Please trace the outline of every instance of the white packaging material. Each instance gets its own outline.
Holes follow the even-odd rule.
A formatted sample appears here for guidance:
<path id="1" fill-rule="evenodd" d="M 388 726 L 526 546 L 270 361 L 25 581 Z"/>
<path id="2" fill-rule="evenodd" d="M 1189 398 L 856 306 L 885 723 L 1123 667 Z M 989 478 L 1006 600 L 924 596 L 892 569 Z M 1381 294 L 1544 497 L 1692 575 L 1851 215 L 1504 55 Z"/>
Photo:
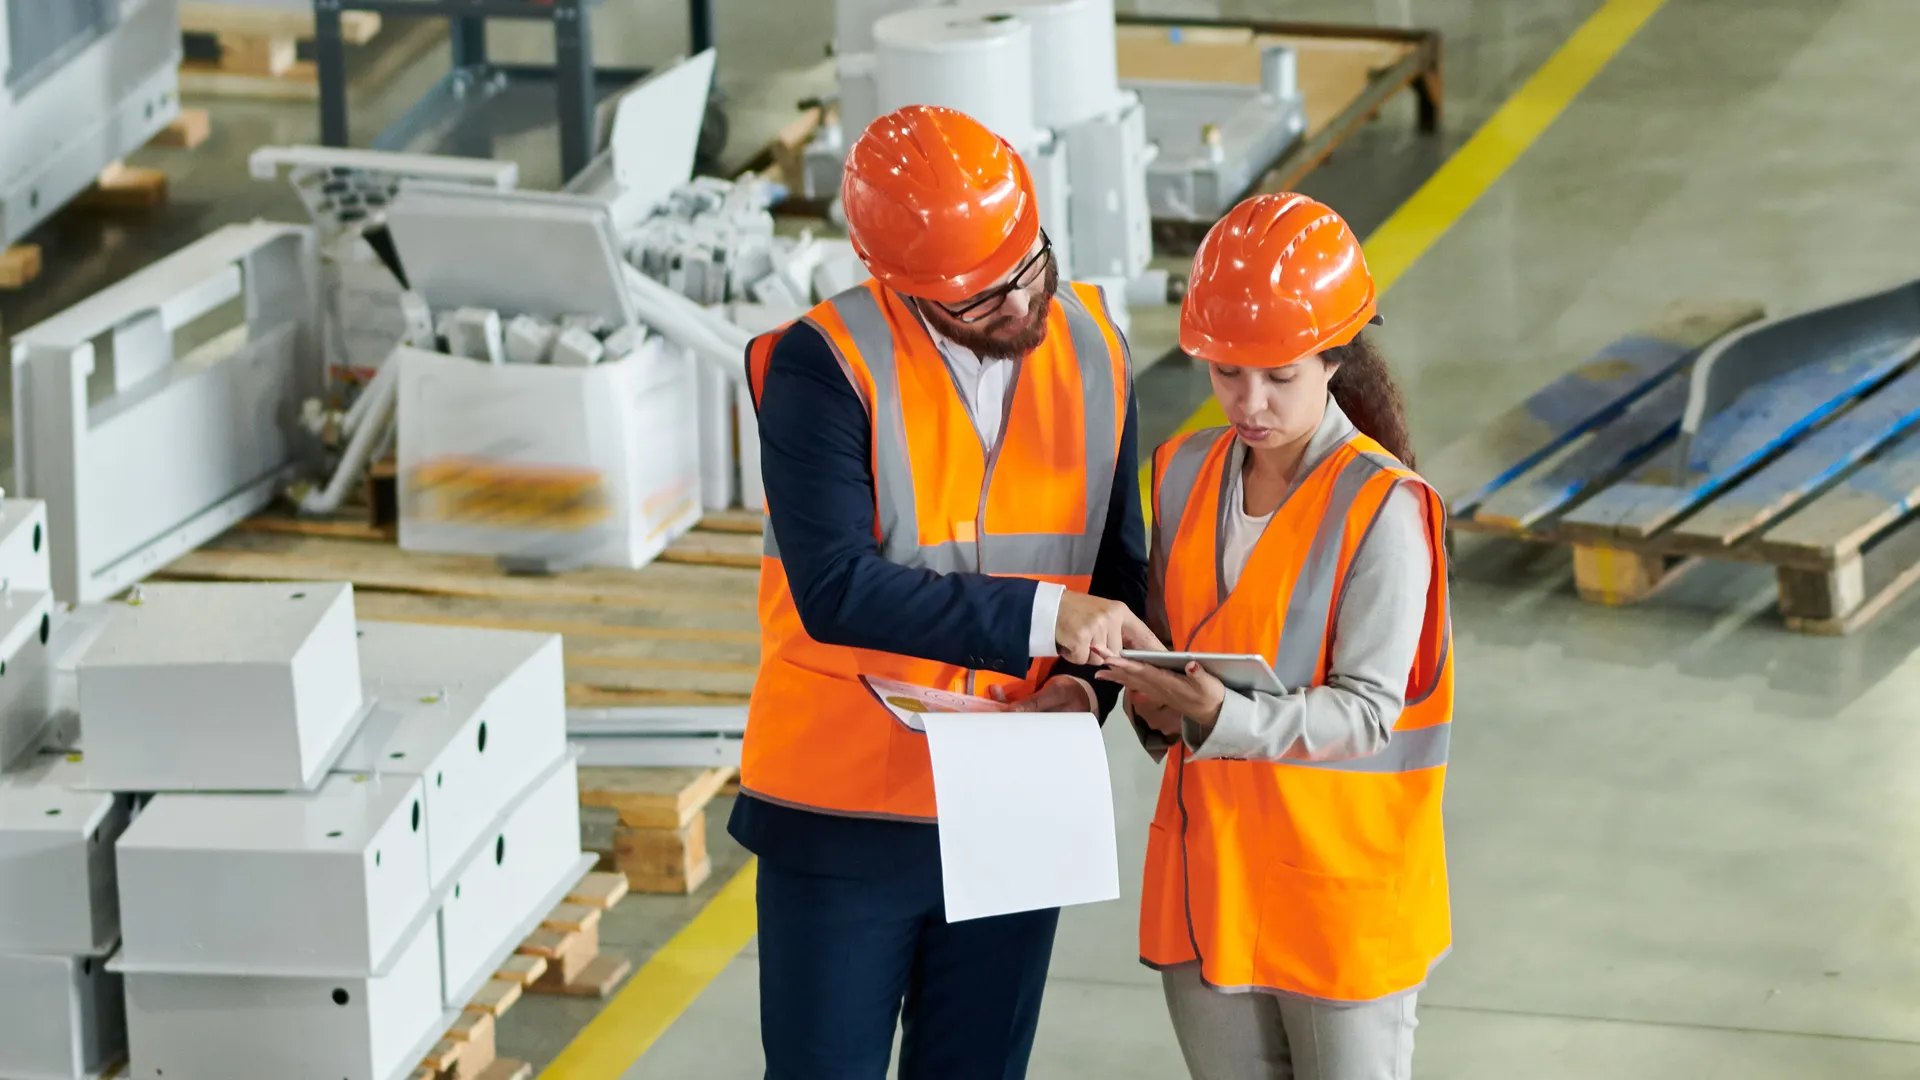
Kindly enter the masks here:
<path id="1" fill-rule="evenodd" d="M 559 366 L 483 368 L 442 355 L 402 348 L 399 411 L 400 544 L 406 550 L 493 555 L 634 568 L 645 565 L 699 518 L 698 412 L 692 356 L 656 335 L 627 359 L 577 369 Z"/>
<path id="2" fill-rule="evenodd" d="M 140 603 L 120 608 L 78 665 L 78 680 L 89 787 L 118 791 L 311 790 L 350 738 L 362 711 L 351 584 L 337 583 L 162 584 L 143 586 Z"/>
<path id="3" fill-rule="evenodd" d="M 442 1004 L 438 939 L 433 923 L 428 923 L 407 943 L 388 972 L 378 977 L 333 979 L 193 975 L 128 972 L 125 977 L 125 1003 L 132 1078 L 144 1080 L 403 1080 L 445 1031 L 453 1016 Z"/>
<path id="4" fill-rule="evenodd" d="M 77 789 L 85 774 L 75 755 L 49 754 L 30 760 L 22 770 L 0 775 L 0 953 L 30 953 L 69 956 L 106 955 L 119 935 L 114 846 L 132 816 L 132 797 Z"/>
<path id="5" fill-rule="evenodd" d="M 439 917 L 447 1003 L 454 1008 L 464 1004 L 499 965 L 499 948 L 525 936 L 589 867 L 581 858 L 578 781 L 572 757 L 558 761 L 521 801 L 457 876 L 457 886 L 445 901 Z"/>
<path id="6" fill-rule="evenodd" d="M 605 336 L 612 329 L 605 318 L 596 315 L 582 314 L 570 314 L 562 317 L 559 322 L 559 330 L 579 329 L 597 338 Z"/>
<path id="7" fill-rule="evenodd" d="M 447 318 L 442 333 L 448 340 L 450 350 L 454 355 L 494 364 L 503 363 L 505 358 L 501 323 L 498 311 L 488 308 L 465 307 L 454 310 Z"/>
<path id="8" fill-rule="evenodd" d="M 553 324 L 533 316 L 521 315 L 508 322 L 505 333 L 505 345 L 506 357 L 509 362 L 523 364 L 541 364 L 547 361 L 559 332 Z"/>
<path id="9" fill-rule="evenodd" d="M 808 307 L 807 294 L 801 289 L 796 287 L 787 275 L 780 272 L 773 272 L 754 283 L 748 290 L 749 294 L 756 303 L 778 309 L 796 309 L 804 311 Z"/>
<path id="10" fill-rule="evenodd" d="M 620 329 L 609 335 L 603 343 L 605 354 L 604 359 L 611 361 L 622 360 L 638 352 L 647 340 L 648 334 L 647 329 L 643 325 L 635 324 Z"/>
<path id="11" fill-rule="evenodd" d="M 248 795 L 157 795 L 121 837 L 117 852 L 123 945 L 117 965 L 122 971 L 339 977 L 367 976 L 383 972 L 431 906 L 423 785 L 418 776 L 334 773 L 315 792 Z"/>
<path id="12" fill-rule="evenodd" d="M 430 881 L 438 891 L 510 804 L 566 753 L 565 681 L 559 636 L 462 627 L 363 622 L 359 641 L 363 686 L 379 704 L 339 762 L 340 769 L 419 777 L 423 783 Z"/>
<path id="13" fill-rule="evenodd" d="M 587 331 L 574 326 L 559 334 L 552 351 L 552 362 L 555 366 L 580 368 L 592 366 L 602 360 L 605 350 L 600 341 Z"/>
<path id="14" fill-rule="evenodd" d="M 0 499 L 0 589 L 51 592 L 51 563 L 46 531 L 47 526 L 46 505 L 42 500 Z"/>
<path id="15" fill-rule="evenodd" d="M 426 300 L 414 291 L 400 293 L 399 302 L 405 328 L 401 343 L 420 348 L 436 348 L 435 331 L 431 310 Z"/>
<path id="16" fill-rule="evenodd" d="M 51 717 L 53 689 L 48 650 L 52 638 L 55 606 L 52 593 L 44 590 L 12 589 L 0 585 L 0 767 L 37 748 Z"/>
<path id="17" fill-rule="evenodd" d="M 823 259 L 812 273 L 812 287 L 816 301 L 825 301 L 870 279 L 872 275 L 858 257 L 849 253 L 842 255 L 836 254 Z"/>
<path id="18" fill-rule="evenodd" d="M 728 307 L 728 317 L 730 322 L 751 334 L 757 336 L 780 327 L 804 314 L 806 309 L 793 306 L 779 306 L 751 303 L 735 303 Z"/>
<path id="19" fill-rule="evenodd" d="M 81 1080 L 98 1076 L 124 1057 L 126 1049 L 126 1023 L 121 977 L 108 970 L 101 959 L 93 957 L 14 955 L 0 953 L 0 1076 L 13 1080 Z"/>

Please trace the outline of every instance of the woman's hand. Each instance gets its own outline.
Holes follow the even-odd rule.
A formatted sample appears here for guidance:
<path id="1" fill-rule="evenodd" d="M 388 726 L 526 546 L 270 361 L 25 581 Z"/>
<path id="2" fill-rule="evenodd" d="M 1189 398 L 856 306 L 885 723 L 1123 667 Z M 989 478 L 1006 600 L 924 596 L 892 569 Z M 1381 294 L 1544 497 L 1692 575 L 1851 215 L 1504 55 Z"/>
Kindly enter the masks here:
<path id="1" fill-rule="evenodd" d="M 1147 727 L 1161 735 L 1171 738 L 1179 738 L 1181 734 L 1182 716 L 1177 710 L 1161 704 L 1128 696 L 1127 707 L 1134 717 Z"/>
<path id="2" fill-rule="evenodd" d="M 1096 678 L 1118 683 L 1126 688 L 1135 707 L 1155 705 L 1169 709 L 1209 730 L 1216 721 L 1224 700 L 1225 686 L 1196 663 L 1190 662 L 1182 672 L 1174 672 L 1118 657 L 1109 657 L 1103 670 L 1096 673 Z"/>

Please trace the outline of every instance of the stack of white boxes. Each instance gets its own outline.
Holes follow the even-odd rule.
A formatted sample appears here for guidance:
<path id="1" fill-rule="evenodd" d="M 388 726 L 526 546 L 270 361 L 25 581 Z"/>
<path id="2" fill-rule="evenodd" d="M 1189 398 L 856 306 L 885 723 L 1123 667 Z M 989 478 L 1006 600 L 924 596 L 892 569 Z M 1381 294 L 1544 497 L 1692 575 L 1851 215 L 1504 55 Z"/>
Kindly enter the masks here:
<path id="1" fill-rule="evenodd" d="M 45 507 L 38 501 L 0 500 L 0 1078 L 7 1080 L 62 1080 L 95 1076 L 124 1055 L 125 1028 L 119 978 L 104 966 L 119 936 L 112 845 L 132 817 L 132 798 L 80 790 L 82 766 L 64 754 L 39 752 L 50 735 L 62 612 L 52 604 Z"/>
<path id="2" fill-rule="evenodd" d="M 408 1075 L 499 965 L 591 866 L 578 847 L 577 777 L 564 735 L 564 680 L 557 636 L 400 624 L 355 624 L 351 586 L 343 584 L 151 585 L 113 614 L 77 664 L 81 753 L 35 754 L 0 780 L 0 1080 L 93 1077 L 127 1050 L 136 1079 L 394 1080 Z M 136 814 L 134 798 L 114 792 L 156 792 Z"/>

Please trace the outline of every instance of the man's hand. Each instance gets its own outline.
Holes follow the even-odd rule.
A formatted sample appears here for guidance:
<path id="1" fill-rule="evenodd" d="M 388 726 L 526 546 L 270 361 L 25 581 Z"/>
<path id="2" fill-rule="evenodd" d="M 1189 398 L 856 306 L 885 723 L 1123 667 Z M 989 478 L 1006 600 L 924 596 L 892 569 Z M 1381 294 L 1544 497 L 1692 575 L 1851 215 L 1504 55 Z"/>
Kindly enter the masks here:
<path id="1" fill-rule="evenodd" d="M 1162 648 L 1153 634 L 1127 606 L 1119 602 L 1069 590 L 1062 596 L 1055 624 L 1055 637 L 1060 656 L 1074 664 L 1084 665 L 1095 662 L 1096 655 L 1116 655 L 1124 648 Z"/>
<path id="2" fill-rule="evenodd" d="M 1061 713 L 1098 712 L 1097 700 L 1091 687 L 1083 681 L 1071 676 L 1057 675 L 1052 677 L 1031 696 L 1012 703 L 1011 711 L 1020 712 Z M 1006 702 L 1007 698 L 1004 688 L 996 686 L 988 691 L 994 700 Z"/>

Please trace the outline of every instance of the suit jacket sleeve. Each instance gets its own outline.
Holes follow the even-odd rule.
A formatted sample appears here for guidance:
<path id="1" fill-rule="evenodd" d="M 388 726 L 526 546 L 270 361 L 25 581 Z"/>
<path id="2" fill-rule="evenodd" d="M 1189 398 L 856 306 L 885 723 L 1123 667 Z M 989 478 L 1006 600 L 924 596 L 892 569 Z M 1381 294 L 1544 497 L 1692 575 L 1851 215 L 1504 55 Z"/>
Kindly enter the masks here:
<path id="1" fill-rule="evenodd" d="M 875 535 L 875 491 L 871 462 L 870 420 L 865 407 L 824 339 L 810 325 L 795 324 L 775 347 L 769 361 L 759 413 L 768 526 L 777 542 L 793 599 L 807 633 L 821 643 L 890 652 L 963 667 L 1020 675 L 1030 667 L 1029 637 L 1036 584 L 1030 580 L 965 573 L 944 574 L 890 563 L 881 555 Z"/>
<path id="2" fill-rule="evenodd" d="M 1106 523 L 1089 590 L 1092 595 L 1120 601 L 1145 620 L 1148 577 L 1148 562 L 1140 496 L 1137 442 L 1137 413 L 1133 392 L 1129 386 L 1125 418 Z M 1095 668 L 1061 662 L 1054 668 L 1056 674 L 1070 674 L 1089 680 L 1098 699 L 1098 714 L 1103 720 L 1112 710 L 1121 690 L 1116 684 L 1093 679 Z"/>

